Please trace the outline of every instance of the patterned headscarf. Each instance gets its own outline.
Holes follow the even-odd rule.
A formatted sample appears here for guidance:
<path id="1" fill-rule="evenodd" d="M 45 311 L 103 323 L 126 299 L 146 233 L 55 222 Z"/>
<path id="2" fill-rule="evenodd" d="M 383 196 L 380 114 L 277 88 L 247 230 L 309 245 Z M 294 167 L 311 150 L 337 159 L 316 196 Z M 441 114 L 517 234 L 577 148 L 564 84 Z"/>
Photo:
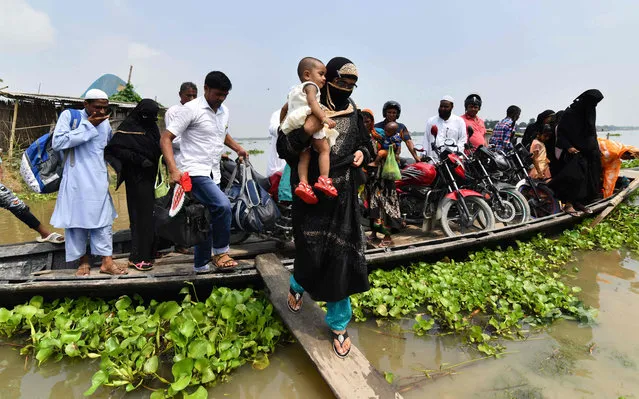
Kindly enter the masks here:
<path id="1" fill-rule="evenodd" d="M 321 103 L 327 107 L 330 111 L 341 111 L 347 109 L 350 104 L 349 99 L 353 89 L 348 89 L 337 86 L 332 82 L 336 78 L 347 78 L 358 79 L 358 72 L 356 66 L 349 59 L 342 57 L 335 57 L 329 61 L 326 67 L 326 84 L 321 91 Z"/>

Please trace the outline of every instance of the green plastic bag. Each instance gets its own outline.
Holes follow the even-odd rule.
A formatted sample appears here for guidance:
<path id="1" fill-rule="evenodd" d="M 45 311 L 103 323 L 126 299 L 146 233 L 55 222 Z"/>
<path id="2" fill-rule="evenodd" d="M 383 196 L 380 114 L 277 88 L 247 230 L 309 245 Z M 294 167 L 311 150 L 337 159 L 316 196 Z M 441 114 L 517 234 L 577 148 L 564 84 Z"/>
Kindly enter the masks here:
<path id="1" fill-rule="evenodd" d="M 401 179 L 401 175 L 399 166 L 396 159 L 394 151 L 394 145 L 389 146 L 388 154 L 385 161 L 384 165 L 382 169 L 381 178 L 388 180 L 393 180 L 393 181 Z"/>
<path id="2" fill-rule="evenodd" d="M 162 161 L 163 161 L 163 156 L 160 156 L 159 160 L 154 189 L 155 198 L 157 199 L 166 196 L 170 190 L 169 183 L 168 173 L 165 166 Z"/>

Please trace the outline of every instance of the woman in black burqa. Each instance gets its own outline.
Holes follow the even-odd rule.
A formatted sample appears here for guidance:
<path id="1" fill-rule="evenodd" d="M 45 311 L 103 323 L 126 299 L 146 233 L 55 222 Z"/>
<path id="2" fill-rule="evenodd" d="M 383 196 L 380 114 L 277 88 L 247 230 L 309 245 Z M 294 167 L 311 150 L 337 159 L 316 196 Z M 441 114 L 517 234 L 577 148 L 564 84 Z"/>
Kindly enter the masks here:
<path id="1" fill-rule="evenodd" d="M 143 99 L 119 126 L 105 150 L 105 157 L 118 174 L 116 189 L 124 182 L 126 186 L 127 207 L 129 215 L 132 247 L 129 259 L 129 266 L 143 271 L 152 269 L 155 252 L 155 238 L 153 220 L 154 192 L 154 186 L 158 163 L 161 153 L 159 144 L 160 132 L 156 122 L 158 118 L 159 107 L 157 103 L 150 99 Z"/>
<path id="2" fill-rule="evenodd" d="M 596 126 L 596 106 L 604 97 L 598 89 L 590 89 L 579 95 L 565 111 L 557 128 L 556 146 L 559 162 L 553 167 L 551 162 L 551 169 L 552 179 L 549 185 L 554 191 L 558 198 L 565 203 L 564 210 L 573 215 L 581 211 L 588 213 L 593 211 L 584 204 L 597 198 L 601 193 L 601 155 L 597 139 Z"/>
<path id="3" fill-rule="evenodd" d="M 364 163 L 368 163 L 373 150 L 370 137 L 364 126 L 362 116 L 350 97 L 358 77 L 357 69 L 351 61 L 342 57 L 332 58 L 326 66 L 326 84 L 321 90 L 321 104 L 327 108 L 326 114 L 336 122 L 339 134 L 330 154 L 330 175 L 338 192 L 338 197 L 331 199 L 322 196 L 316 205 L 308 205 L 298 198 L 294 198 L 292 214 L 296 253 L 294 274 L 290 280 L 291 285 L 288 300 L 289 310 L 298 312 L 302 304 L 302 295 L 306 290 L 314 300 L 327 302 L 326 321 L 332 333 L 332 346 L 336 355 L 343 358 L 349 353 L 351 344 L 346 328 L 352 315 L 349 295 L 369 290 L 363 231 L 359 220 L 358 187 L 361 183 L 358 168 Z M 293 186 L 299 182 L 296 172 L 297 154 L 308 145 L 303 131 L 299 130 L 286 135 L 279 133 L 277 145 L 279 156 L 286 159 L 292 170 L 291 182 Z M 317 153 L 312 152 L 308 179 L 316 179 L 319 175 Z"/>

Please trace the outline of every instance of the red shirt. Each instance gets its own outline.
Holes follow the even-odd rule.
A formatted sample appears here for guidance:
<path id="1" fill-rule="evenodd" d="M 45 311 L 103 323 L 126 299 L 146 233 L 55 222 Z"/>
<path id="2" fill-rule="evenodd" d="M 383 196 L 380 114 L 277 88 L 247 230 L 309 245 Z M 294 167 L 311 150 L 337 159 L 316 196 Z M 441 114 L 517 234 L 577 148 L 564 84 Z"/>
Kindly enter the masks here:
<path id="1" fill-rule="evenodd" d="M 470 126 L 474 131 L 473 135 L 469 138 L 468 142 L 475 148 L 485 144 L 485 136 L 486 130 L 484 122 L 481 118 L 477 117 L 471 118 L 466 113 L 460 117 L 464 120 L 467 127 Z"/>

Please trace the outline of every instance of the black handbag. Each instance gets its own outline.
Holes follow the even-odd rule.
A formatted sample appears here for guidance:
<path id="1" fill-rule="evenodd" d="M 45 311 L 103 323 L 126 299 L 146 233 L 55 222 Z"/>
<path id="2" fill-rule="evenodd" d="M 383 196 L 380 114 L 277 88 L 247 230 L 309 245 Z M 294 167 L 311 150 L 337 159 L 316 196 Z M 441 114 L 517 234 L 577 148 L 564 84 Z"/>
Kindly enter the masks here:
<path id="1" fill-rule="evenodd" d="M 173 217 L 169 217 L 169 211 L 173 195 L 173 187 L 167 195 L 156 200 L 154 208 L 154 214 L 156 234 L 160 237 L 187 248 L 205 241 L 208 237 L 211 223 L 210 214 L 206 206 L 198 202 L 191 193 L 185 193 L 185 198 L 183 206 L 177 214 Z"/>
<path id="2" fill-rule="evenodd" d="M 254 169 L 248 160 L 244 160 L 244 162 L 237 165 L 230 177 L 224 191 L 231 203 L 232 221 L 232 226 L 238 230 L 255 233 L 260 233 L 273 230 L 281 215 L 275 202 L 265 189 L 260 186 L 253 178 Z M 238 184 L 235 178 L 239 172 L 240 179 Z"/>

